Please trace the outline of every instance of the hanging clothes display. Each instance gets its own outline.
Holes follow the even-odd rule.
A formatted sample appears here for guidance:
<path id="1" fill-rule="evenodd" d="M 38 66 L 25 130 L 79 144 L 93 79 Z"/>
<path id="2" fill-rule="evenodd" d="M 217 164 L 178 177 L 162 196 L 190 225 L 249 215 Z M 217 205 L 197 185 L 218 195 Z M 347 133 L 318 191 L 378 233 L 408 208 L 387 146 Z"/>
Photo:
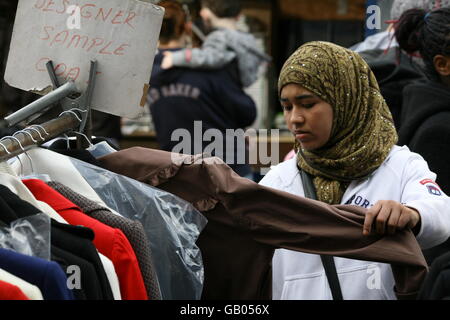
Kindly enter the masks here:
<path id="1" fill-rule="evenodd" d="M 129 240 L 138 260 L 139 265 L 150 300 L 161 300 L 161 294 L 156 274 L 154 269 L 154 265 L 150 245 L 147 239 L 143 225 L 138 221 L 125 218 L 114 214 L 107 209 L 77 193 L 60 183 L 56 182 L 48 182 L 48 185 L 57 191 L 65 197 L 81 208 L 84 213 L 109 226 L 120 229 Z"/>
<path id="2" fill-rule="evenodd" d="M 99 182 L 104 182 L 100 195 L 86 181 L 73 165 L 67 154 L 97 165 L 95 157 L 116 151 L 101 142 L 94 145 L 83 132 L 88 132 L 90 108 L 89 103 L 94 81 L 89 81 L 88 90 L 76 99 L 69 95 L 77 91 L 75 84 L 68 82 L 60 87 L 54 73 L 49 70 L 54 86 L 59 88 L 51 92 L 31 106 L 27 106 L 2 120 L 2 126 L 12 126 L 31 117 L 47 122 L 28 127 L 2 139 L 0 143 L 0 208 L 0 228 L 4 233 L 0 267 L 3 272 L 0 279 L 0 290 L 9 289 L 18 298 L 40 299 L 96 300 L 199 299 L 203 288 L 203 266 L 201 254 L 196 244 L 197 238 L 207 221 L 193 206 L 169 193 L 151 188 L 136 181 L 132 182 L 116 177 L 113 184 L 103 168 L 96 176 Z M 71 149 L 67 139 L 68 150 L 62 149 L 57 153 L 37 147 L 71 131 L 85 138 L 84 142 L 77 139 L 77 147 L 89 143 L 87 150 Z M 39 216 L 46 218 L 47 236 L 37 240 L 17 231 L 24 226 L 24 221 L 37 220 Z M 64 111 L 54 119 L 48 102 L 59 100 Z M 93 77 L 96 63 L 92 62 L 90 71 Z"/>
<path id="3" fill-rule="evenodd" d="M 81 209 L 50 187 L 45 182 L 36 179 L 32 180 L 23 180 L 23 182 L 38 200 L 46 202 L 66 220 L 73 225 L 82 225 L 93 230 L 95 234 L 93 242 L 97 249 L 111 260 L 115 267 L 121 286 L 121 294 L 123 299 L 130 300 L 147 300 L 148 298 L 142 277 L 135 254 L 128 240 L 121 230 L 110 227 L 84 214 Z"/>
<path id="4" fill-rule="evenodd" d="M 88 230 L 80 228 L 67 229 L 70 226 L 65 226 L 63 230 L 58 229 L 53 221 L 52 230 L 52 243 L 53 245 L 51 250 L 53 259 L 63 266 L 65 270 L 71 265 L 80 266 L 83 273 L 81 280 L 81 286 L 83 290 L 74 289 L 75 295 L 79 295 L 79 299 L 88 299 L 93 300 L 110 298 L 121 299 L 118 281 L 112 262 L 107 258 L 97 252 L 96 248 L 92 245 L 93 234 Z M 11 192 L 19 196 L 19 198 L 34 206 L 37 210 L 31 210 L 31 214 L 41 211 L 46 213 L 49 217 L 62 224 L 68 223 L 54 210 L 46 203 L 36 199 L 10 167 L 3 163 L 0 166 L 0 183 L 9 189 L 6 193 Z M 113 294 L 108 290 L 109 286 L 111 287 Z M 62 250 L 54 245 L 67 249 Z M 92 285 L 98 283 L 101 285 Z M 106 284 L 109 280 L 109 285 Z"/>
<path id="5" fill-rule="evenodd" d="M 51 260 L 57 262 L 60 267 L 66 272 L 70 266 L 78 266 L 81 270 L 81 289 L 73 288 L 74 295 L 78 299 L 97 296 L 90 296 L 89 292 L 97 291 L 101 292 L 97 299 L 113 299 L 113 295 L 105 272 L 105 268 L 102 263 L 95 247 L 92 242 L 94 235 L 93 231 L 87 228 L 80 226 L 73 226 L 52 220 L 51 223 Z M 15 208 L 15 211 L 9 210 L 2 210 L 1 219 L 8 223 L 24 217 L 29 217 L 40 213 L 38 209 L 20 198 L 6 187 L 0 184 L 0 198 L 6 202 L 11 207 Z M 95 282 L 91 282 L 87 281 L 90 273 L 86 269 L 82 268 L 83 265 L 91 262 L 95 266 L 96 270 Z"/>

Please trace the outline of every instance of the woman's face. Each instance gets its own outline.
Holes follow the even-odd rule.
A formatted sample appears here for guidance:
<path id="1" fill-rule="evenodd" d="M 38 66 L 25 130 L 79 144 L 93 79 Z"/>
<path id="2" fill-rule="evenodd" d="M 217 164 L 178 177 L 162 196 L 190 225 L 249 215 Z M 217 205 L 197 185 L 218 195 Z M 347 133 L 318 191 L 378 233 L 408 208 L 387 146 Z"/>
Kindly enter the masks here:
<path id="1" fill-rule="evenodd" d="M 288 84 L 281 89 L 280 101 L 283 109 L 285 120 L 290 131 L 294 134 L 295 138 L 301 145 L 305 149 L 309 151 L 315 150 L 324 146 L 330 138 L 333 124 L 333 110 L 330 104 L 327 103 L 309 91 L 297 84 Z"/>

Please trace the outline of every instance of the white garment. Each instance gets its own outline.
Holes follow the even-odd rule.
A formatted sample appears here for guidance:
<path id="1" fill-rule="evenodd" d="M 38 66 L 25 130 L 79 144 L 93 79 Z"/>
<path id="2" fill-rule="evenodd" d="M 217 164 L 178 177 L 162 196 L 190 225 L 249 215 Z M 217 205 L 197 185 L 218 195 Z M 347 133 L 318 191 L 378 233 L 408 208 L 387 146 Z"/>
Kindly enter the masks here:
<path id="1" fill-rule="evenodd" d="M 111 260 L 99 252 L 98 253 L 101 261 L 106 274 L 113 294 L 114 300 L 122 300 L 120 290 L 119 280 L 113 264 Z"/>
<path id="2" fill-rule="evenodd" d="M 341 204 L 350 204 L 362 206 L 368 208 L 380 200 L 394 200 L 416 209 L 421 214 L 421 229 L 416 238 L 423 249 L 437 245 L 445 241 L 450 235 L 450 198 L 442 192 L 434 182 L 436 178 L 436 174 L 430 171 L 426 162 L 420 155 L 413 153 L 406 147 L 394 146 L 384 163 L 368 178 L 361 181 L 353 181 L 349 186 L 343 196 Z M 276 249 L 273 259 L 273 299 L 318 300 L 325 300 L 332 299 L 331 293 L 319 255 L 309 254 L 282 249 Z M 356 260 L 334 257 L 344 300 L 363 299 L 396 299 L 393 289 L 394 281 L 390 265 L 381 263 Z M 304 196 L 301 178 L 295 158 L 275 166 L 261 181 L 260 184 L 297 195 Z"/>
<path id="3" fill-rule="evenodd" d="M 31 159 L 31 163 L 25 154 L 19 155 L 22 165 L 22 167 L 18 160 L 10 165 L 17 174 L 28 175 L 39 173 L 49 175 L 52 181 L 59 182 L 65 185 L 76 192 L 104 207 L 107 208 L 117 215 L 120 214 L 106 206 L 106 205 L 90 186 L 74 166 L 67 156 L 42 148 L 35 148 L 27 151 L 27 153 Z"/>
<path id="4" fill-rule="evenodd" d="M 0 268 L 0 280 L 9 283 L 18 287 L 24 294 L 26 296 L 31 300 L 43 300 L 43 298 L 42 294 L 40 290 L 37 286 L 33 285 L 22 279 Z"/>

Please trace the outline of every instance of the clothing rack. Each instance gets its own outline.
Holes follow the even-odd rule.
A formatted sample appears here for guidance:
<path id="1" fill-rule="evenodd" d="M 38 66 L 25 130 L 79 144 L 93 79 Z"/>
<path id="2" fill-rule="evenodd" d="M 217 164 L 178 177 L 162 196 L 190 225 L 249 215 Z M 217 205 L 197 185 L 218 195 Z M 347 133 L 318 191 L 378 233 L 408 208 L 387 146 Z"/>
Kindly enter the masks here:
<path id="1" fill-rule="evenodd" d="M 46 142 L 78 127 L 81 122 L 79 117 L 75 112 L 77 111 L 66 111 L 57 118 L 44 123 L 40 125 L 33 125 L 17 132 L 11 136 L 7 136 L 1 139 L 0 140 L 0 161 L 5 161 L 19 155 L 36 146 L 38 146 Z"/>

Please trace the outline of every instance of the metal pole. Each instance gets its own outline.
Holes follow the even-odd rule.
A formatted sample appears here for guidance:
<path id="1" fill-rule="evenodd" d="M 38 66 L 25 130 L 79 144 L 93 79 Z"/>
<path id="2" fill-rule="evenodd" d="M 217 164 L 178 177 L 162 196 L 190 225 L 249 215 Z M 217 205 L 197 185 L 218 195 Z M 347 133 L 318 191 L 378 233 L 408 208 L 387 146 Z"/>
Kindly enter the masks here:
<path id="1" fill-rule="evenodd" d="M 77 91 L 77 87 L 73 81 L 68 81 L 67 83 L 28 105 L 8 116 L 4 119 L 6 122 L 8 127 L 16 124 L 26 119 L 31 116 L 55 103 L 73 93 Z"/>
<path id="2" fill-rule="evenodd" d="M 39 145 L 73 129 L 79 126 L 80 122 L 74 114 L 70 113 L 65 113 L 58 117 L 35 127 L 36 130 L 31 130 L 27 128 L 23 129 L 30 134 L 23 133 L 19 134 L 17 133 L 13 136 L 19 140 L 20 144 L 14 139 L 6 137 L 0 142 L 0 161 L 4 161 L 18 155 L 31 148 Z"/>

